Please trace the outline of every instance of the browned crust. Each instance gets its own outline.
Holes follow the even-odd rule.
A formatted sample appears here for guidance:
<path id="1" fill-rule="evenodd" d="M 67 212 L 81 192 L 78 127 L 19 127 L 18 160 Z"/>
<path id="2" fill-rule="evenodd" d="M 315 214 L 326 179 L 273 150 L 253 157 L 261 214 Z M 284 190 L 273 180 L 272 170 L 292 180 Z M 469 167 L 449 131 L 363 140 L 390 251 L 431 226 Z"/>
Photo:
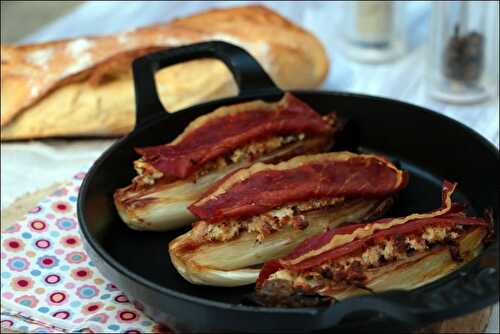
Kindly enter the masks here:
<path id="1" fill-rule="evenodd" d="M 469 261 L 476 256 L 482 248 L 482 244 L 488 232 L 484 228 L 474 227 L 456 240 L 457 251 L 464 257 L 459 260 L 454 257 L 450 249 L 450 245 L 444 244 L 440 244 L 433 248 L 419 252 L 402 260 L 397 260 L 378 266 L 371 268 L 362 267 L 361 271 L 354 274 L 359 274 L 359 281 L 347 282 L 339 282 L 331 286 L 321 287 L 321 292 L 316 288 L 305 285 L 301 285 L 302 289 L 306 290 L 309 294 L 313 294 L 317 292 L 322 296 L 340 300 L 359 294 L 373 293 L 385 291 L 391 289 L 413 289 L 433 281 L 451 272 Z M 264 290 L 264 295 L 269 301 L 273 302 L 273 293 L 276 294 L 275 300 L 279 301 L 286 302 L 288 297 L 293 297 L 294 290 L 288 291 L 288 295 L 278 291 L 268 290 L 274 286 L 269 286 L 269 288 Z M 411 277 L 407 277 L 408 281 L 399 277 L 397 279 L 391 278 L 410 270 L 417 271 Z M 442 263 L 425 264 L 427 260 L 442 254 Z M 422 265 L 425 267 L 420 268 L 422 271 L 414 269 Z M 272 279 L 265 282 L 271 283 Z"/>
<path id="2" fill-rule="evenodd" d="M 123 188 L 117 189 L 114 195 L 116 204 L 121 203 L 120 207 L 126 208 L 133 204 L 136 208 L 136 201 L 141 203 L 141 198 L 146 195 L 160 191 L 170 187 L 175 187 L 187 182 L 196 182 L 196 178 L 193 177 L 181 180 L 170 180 L 167 178 L 158 179 L 153 185 L 141 185 L 133 183 Z M 270 160 L 265 157 L 258 157 L 256 161 L 262 161 L 263 158 L 265 163 L 273 163 L 285 160 L 301 154 L 312 154 L 326 150 L 327 150 L 333 145 L 333 139 L 325 137 L 314 137 L 304 139 L 291 145 L 291 148 L 285 147 L 278 149 L 284 151 L 284 154 L 279 155 Z M 151 201 L 142 202 L 144 205 L 138 204 L 137 207 L 143 207 L 155 201 Z M 245 166 L 252 164 L 252 161 L 246 161 Z"/>
<path id="3" fill-rule="evenodd" d="M 63 40 L 30 45 L 2 45 L 1 50 L 2 70 L 1 74 L 2 90 L 1 125 L 5 126 L 24 110 L 28 109 L 56 89 L 73 82 L 88 81 L 96 85 L 111 73 L 127 69 L 132 59 L 149 52 L 163 48 L 173 47 L 201 41 L 218 39 L 231 41 L 244 47 L 263 64 L 277 83 L 287 88 L 296 88 L 301 86 L 314 87 L 325 78 L 328 68 L 328 62 L 323 48 L 320 43 L 314 36 L 290 22 L 271 10 L 261 6 L 246 6 L 226 9 L 213 9 L 188 17 L 175 20 L 167 24 L 154 25 L 115 35 L 69 40 Z M 310 69 L 309 77 L 295 78 L 289 67 L 290 63 L 300 64 Z M 33 61 L 33 52 L 38 52 L 38 61 Z"/>
<path id="4" fill-rule="evenodd" d="M 192 233 L 193 229 L 190 232 L 189 236 L 174 243 L 177 256 L 181 257 L 194 251 L 203 245 L 218 244 L 236 240 L 242 236 L 240 235 L 234 239 L 226 241 L 208 240 L 204 239 L 201 235 L 196 235 Z M 364 199 L 344 200 L 343 198 L 339 198 L 339 202 L 334 205 L 307 211 L 303 212 L 303 213 L 307 212 L 315 216 L 321 215 L 326 216 L 339 209 L 344 210 L 352 210 L 356 208 L 365 201 Z M 379 218 L 394 204 L 394 197 L 388 197 L 380 200 L 376 206 L 371 209 L 364 217 L 356 222 L 363 222 Z M 281 231 L 277 230 L 272 233 L 278 233 Z M 200 222 L 197 222 L 193 224 L 193 227 Z M 246 231 L 243 233 L 256 233 Z"/>

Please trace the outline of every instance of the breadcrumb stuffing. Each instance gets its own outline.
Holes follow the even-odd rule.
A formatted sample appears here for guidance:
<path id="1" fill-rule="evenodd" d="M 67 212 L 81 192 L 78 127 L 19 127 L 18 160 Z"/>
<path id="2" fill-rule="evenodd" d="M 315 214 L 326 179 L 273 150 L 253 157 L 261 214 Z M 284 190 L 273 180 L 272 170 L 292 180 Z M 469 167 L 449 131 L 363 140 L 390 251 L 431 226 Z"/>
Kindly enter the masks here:
<path id="1" fill-rule="evenodd" d="M 146 185 L 153 185 L 157 179 L 163 178 L 163 173 L 155 168 L 149 163 L 145 162 L 143 158 L 134 161 L 134 167 L 138 175 L 133 180 L 134 183 Z"/>
<path id="2" fill-rule="evenodd" d="M 408 258 L 415 252 L 421 252 L 426 250 L 437 244 L 446 244 L 459 238 L 463 233 L 462 226 L 428 226 L 423 231 L 405 237 L 402 244 L 398 245 L 396 241 L 393 237 L 377 241 L 375 245 L 369 247 L 356 255 L 351 255 L 336 259 L 333 261 L 325 263 L 311 270 L 298 273 L 283 269 L 276 272 L 269 276 L 268 280 L 276 279 L 289 280 L 294 288 L 309 289 L 342 283 L 353 284 L 364 277 L 363 270 L 369 268 L 379 267 L 391 261 Z"/>
<path id="3" fill-rule="evenodd" d="M 210 228 L 203 233 L 198 230 L 197 233 L 202 234 L 204 239 L 210 241 L 224 241 L 231 240 L 239 236 L 244 231 L 256 233 L 256 241 L 260 242 L 267 236 L 279 230 L 286 225 L 291 225 L 296 229 L 301 230 L 305 229 L 308 225 L 302 213 L 309 211 L 331 206 L 343 201 L 343 198 L 334 198 L 330 199 L 315 199 L 300 203 L 295 203 L 279 208 L 270 211 L 242 221 L 234 220 L 226 221 L 222 223 L 210 224 Z"/>
<path id="4" fill-rule="evenodd" d="M 285 136 L 272 137 L 261 141 L 255 141 L 236 149 L 228 156 L 220 157 L 212 161 L 206 163 L 196 174 L 194 180 L 207 174 L 212 171 L 222 169 L 230 165 L 245 161 L 252 161 L 263 155 L 276 150 L 286 145 L 305 139 L 305 134 L 301 133 Z M 149 163 L 140 158 L 134 162 L 134 167 L 138 175 L 133 180 L 135 183 L 145 185 L 151 185 L 155 184 L 156 180 L 162 178 L 164 174 L 155 168 Z"/>

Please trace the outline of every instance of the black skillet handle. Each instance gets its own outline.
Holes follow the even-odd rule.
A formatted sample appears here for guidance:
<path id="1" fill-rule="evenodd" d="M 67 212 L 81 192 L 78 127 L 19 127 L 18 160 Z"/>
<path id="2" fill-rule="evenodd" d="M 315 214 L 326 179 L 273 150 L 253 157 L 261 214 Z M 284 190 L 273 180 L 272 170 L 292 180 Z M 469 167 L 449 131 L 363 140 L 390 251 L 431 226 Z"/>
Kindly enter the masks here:
<path id="1" fill-rule="evenodd" d="M 464 269 L 451 274 L 446 281 L 439 285 L 420 291 L 389 291 L 385 293 L 350 298 L 328 308 L 322 318 L 326 327 L 331 327 L 336 325 L 346 316 L 353 313 L 362 312 L 378 313 L 383 315 L 387 318 L 396 321 L 409 327 L 413 327 L 453 317 L 457 317 L 498 302 L 499 297 L 498 276 L 498 259 L 494 253 L 498 253 L 498 245 L 494 245 L 473 264 L 466 265 Z"/>
<path id="2" fill-rule="evenodd" d="M 262 93 L 270 94 L 282 92 L 258 63 L 250 54 L 240 47 L 225 42 L 217 41 L 199 43 L 152 53 L 137 59 L 133 63 L 133 71 L 135 91 L 136 107 L 136 129 L 157 114 L 164 114 L 165 110 L 160 101 L 156 88 L 154 76 L 155 72 L 167 66 L 182 62 L 203 58 L 215 58 L 223 61 L 232 73 L 239 89 L 239 96 L 256 96 Z"/>

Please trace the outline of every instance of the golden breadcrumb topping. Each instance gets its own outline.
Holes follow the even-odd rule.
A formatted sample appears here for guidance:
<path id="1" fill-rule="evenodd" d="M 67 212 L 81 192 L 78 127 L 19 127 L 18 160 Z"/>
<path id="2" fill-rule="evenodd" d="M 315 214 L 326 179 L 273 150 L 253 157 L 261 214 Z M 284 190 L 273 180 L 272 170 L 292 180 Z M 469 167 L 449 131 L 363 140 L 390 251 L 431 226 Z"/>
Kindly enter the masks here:
<path id="1" fill-rule="evenodd" d="M 300 230 L 305 229 L 308 225 L 302 213 L 331 206 L 343 201 L 343 198 L 334 198 L 330 199 L 316 199 L 298 203 L 294 203 L 250 218 L 245 220 L 230 220 L 219 223 L 211 224 L 201 221 L 193 229 L 197 229 L 196 234 L 208 241 L 228 241 L 236 238 L 243 232 L 256 232 L 256 240 L 261 241 L 267 236 L 279 230 L 286 225 L 291 225 L 295 228 Z"/>
<path id="2" fill-rule="evenodd" d="M 266 154 L 276 150 L 284 146 L 304 139 L 306 135 L 301 133 L 292 135 L 272 137 L 259 141 L 255 141 L 234 150 L 230 155 L 218 158 L 212 161 L 208 162 L 198 171 L 194 177 L 195 180 L 215 170 L 220 170 L 230 165 L 239 163 L 245 161 L 252 161 Z M 158 170 L 148 162 L 145 162 L 143 158 L 134 161 L 134 167 L 138 175 L 133 180 L 136 184 L 147 185 L 153 185 L 157 179 L 163 178 L 163 173 Z"/>
<path id="3" fill-rule="evenodd" d="M 417 253 L 425 251 L 437 245 L 452 245 L 462 235 L 464 230 L 462 226 L 436 226 L 427 226 L 423 231 L 406 236 L 395 236 L 377 241 L 375 244 L 353 255 L 345 256 L 323 264 L 313 269 L 299 273 L 293 272 L 286 269 L 280 270 L 269 276 L 268 280 L 278 279 L 290 281 L 293 287 L 308 290 L 327 288 L 333 285 L 338 284 L 359 285 L 364 279 L 364 269 L 379 267 L 396 260 L 403 260 L 412 256 Z"/>

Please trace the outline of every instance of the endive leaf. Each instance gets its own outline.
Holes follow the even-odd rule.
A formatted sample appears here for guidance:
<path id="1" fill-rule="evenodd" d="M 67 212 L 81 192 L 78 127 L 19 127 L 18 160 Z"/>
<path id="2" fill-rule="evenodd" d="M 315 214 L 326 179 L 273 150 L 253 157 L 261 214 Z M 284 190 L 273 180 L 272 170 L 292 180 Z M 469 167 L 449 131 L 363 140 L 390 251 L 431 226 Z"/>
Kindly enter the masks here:
<path id="1" fill-rule="evenodd" d="M 266 237 L 260 242 L 256 242 L 256 232 L 243 232 L 238 238 L 224 242 L 206 242 L 200 245 L 198 240 L 194 239 L 192 231 L 180 236 L 172 241 L 169 246 L 170 256 L 180 274 L 189 281 L 195 284 L 202 284 L 220 286 L 234 286 L 254 283 L 258 276 L 258 270 L 254 270 L 249 267 L 258 265 L 271 259 L 283 256 L 305 239 L 326 229 L 346 223 L 362 220 L 380 209 L 380 205 L 386 205 L 393 200 L 388 199 L 384 200 L 361 200 L 328 210 L 316 210 L 304 214 L 306 220 L 309 224 L 305 230 L 297 230 L 288 225 Z"/>
<path id="2" fill-rule="evenodd" d="M 118 190 L 114 196 L 115 205 L 121 218 L 130 228 L 138 230 L 164 231 L 178 228 L 192 223 L 196 218 L 186 208 L 195 201 L 217 181 L 226 175 L 238 169 L 248 166 L 250 162 L 244 161 L 226 167 L 220 170 L 215 170 L 199 178 L 195 182 L 191 180 L 181 180 L 166 184 L 154 185 L 146 189 L 136 190 L 132 185 Z M 255 160 L 264 162 L 279 161 L 299 154 L 320 152 L 329 148 L 332 143 L 331 139 L 325 138 L 307 138 L 260 157 Z"/>

